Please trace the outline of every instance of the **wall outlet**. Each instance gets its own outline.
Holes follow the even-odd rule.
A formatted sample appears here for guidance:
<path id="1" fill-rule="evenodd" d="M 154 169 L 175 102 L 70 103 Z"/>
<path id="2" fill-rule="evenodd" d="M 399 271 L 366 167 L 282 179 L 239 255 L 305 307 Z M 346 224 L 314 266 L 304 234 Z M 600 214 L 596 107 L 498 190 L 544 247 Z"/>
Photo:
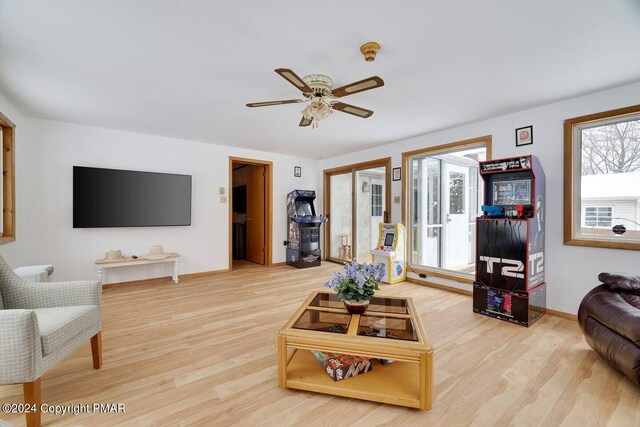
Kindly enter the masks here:
<path id="1" fill-rule="evenodd" d="M 219 187 L 219 194 L 221 195 L 225 195 L 225 187 Z"/>
<path id="2" fill-rule="evenodd" d="M 394 196 L 394 203 L 396 204 L 400 204 L 401 202 L 401 197 L 399 196 Z"/>
<path id="3" fill-rule="evenodd" d="M 220 203 L 227 203 L 227 197 L 225 196 L 220 196 Z"/>

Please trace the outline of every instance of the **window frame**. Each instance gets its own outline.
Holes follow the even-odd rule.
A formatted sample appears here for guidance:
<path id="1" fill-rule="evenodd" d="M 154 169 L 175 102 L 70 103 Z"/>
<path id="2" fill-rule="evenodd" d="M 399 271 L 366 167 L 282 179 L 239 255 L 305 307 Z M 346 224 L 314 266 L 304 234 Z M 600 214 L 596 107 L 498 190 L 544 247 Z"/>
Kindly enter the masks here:
<path id="1" fill-rule="evenodd" d="M 2 180 L 2 215 L 3 219 L 2 234 L 0 238 L 0 245 L 12 242 L 16 240 L 15 224 L 15 130 L 15 124 L 0 112 L 0 126 L 2 133 L 2 163 L 3 167 Z"/>
<path id="2" fill-rule="evenodd" d="M 383 202 L 382 204 L 383 198 L 382 190 L 383 184 L 375 184 L 371 183 L 371 216 L 382 217 L 384 212 L 383 207 Z M 381 192 L 377 193 L 373 190 L 377 187 Z M 378 211 L 381 215 L 375 215 Z"/>
<path id="3" fill-rule="evenodd" d="M 431 156 L 454 150 L 470 149 L 484 145 L 486 152 L 486 160 L 492 160 L 492 134 L 479 137 L 420 149 L 402 153 L 402 193 L 403 197 L 402 208 L 402 220 L 409 231 L 410 227 L 409 219 L 410 209 L 411 185 L 407 182 L 410 176 L 410 163 L 412 157 L 420 155 L 427 155 Z M 409 254 L 411 243 L 409 240 L 411 232 L 407 232 L 405 247 L 405 258 L 410 270 L 418 274 L 423 273 L 435 277 L 451 280 L 469 285 L 473 285 L 474 277 L 464 273 L 456 273 L 451 271 L 438 268 L 412 264 L 412 260 Z M 483 185 L 482 181 L 477 184 Z"/>
<path id="4" fill-rule="evenodd" d="M 579 233 L 582 223 L 581 219 L 582 205 L 580 198 L 581 170 L 582 163 L 581 146 L 577 146 L 574 136 L 579 128 L 588 124 L 596 124 L 600 122 L 613 121 L 640 114 L 640 104 L 627 107 L 571 118 L 564 121 L 564 244 L 566 245 L 635 250 L 640 250 L 640 239 L 626 239 L 622 237 L 604 236 L 581 236 Z M 580 178 L 575 180 L 576 176 Z"/>

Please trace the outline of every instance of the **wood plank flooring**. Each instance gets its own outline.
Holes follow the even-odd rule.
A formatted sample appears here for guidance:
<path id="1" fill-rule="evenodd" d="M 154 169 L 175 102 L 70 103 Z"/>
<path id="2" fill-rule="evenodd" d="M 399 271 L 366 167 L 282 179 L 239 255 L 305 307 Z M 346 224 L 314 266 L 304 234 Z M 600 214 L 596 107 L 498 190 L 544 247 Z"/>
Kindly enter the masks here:
<path id="1" fill-rule="evenodd" d="M 340 265 L 328 263 L 319 268 L 298 270 L 287 266 L 248 268 L 204 278 L 186 280 L 177 285 L 169 282 L 116 287 L 104 290 L 103 365 L 100 370 L 93 370 L 89 342 L 49 372 L 42 379 L 42 402 L 52 405 L 107 403 L 125 403 L 127 412 L 118 414 L 99 413 L 58 415 L 42 414 L 43 425 L 68 426 L 162 426 L 263 425 L 348 426 L 395 425 L 436 426 L 640 426 L 640 389 L 611 368 L 587 346 L 576 322 L 547 315 L 529 329 L 473 314 L 470 297 L 411 283 L 383 286 L 382 293 L 414 297 L 435 352 L 433 410 L 426 412 L 400 407 L 280 388 L 277 384 L 276 333 L 311 290 L 318 289 Z M 0 403 L 22 403 L 22 386 L 0 386 Z M 24 415 L 0 414 L 0 419 L 16 426 L 24 425 Z"/>

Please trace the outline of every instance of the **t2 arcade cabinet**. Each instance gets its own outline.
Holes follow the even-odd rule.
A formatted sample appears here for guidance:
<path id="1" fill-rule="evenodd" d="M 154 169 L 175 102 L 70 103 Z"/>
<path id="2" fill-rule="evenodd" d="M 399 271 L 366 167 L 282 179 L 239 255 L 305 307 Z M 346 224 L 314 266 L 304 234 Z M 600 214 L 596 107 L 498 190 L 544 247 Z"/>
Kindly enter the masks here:
<path id="1" fill-rule="evenodd" d="M 480 173 L 484 183 L 484 194 L 483 216 L 477 218 L 476 257 L 476 274 L 473 293 L 473 308 L 474 312 L 529 327 L 544 314 L 546 307 L 546 288 L 544 270 L 544 259 L 545 225 L 544 220 L 545 198 L 545 175 L 536 156 L 523 156 L 480 162 Z"/>
<path id="2" fill-rule="evenodd" d="M 405 226 L 399 223 L 394 224 L 390 223 L 379 223 L 379 237 L 376 249 L 369 251 L 373 257 L 373 263 L 381 262 L 385 267 L 385 275 L 381 280 L 386 283 L 393 284 L 406 280 L 405 243 Z"/>
<path id="3" fill-rule="evenodd" d="M 288 233 L 288 237 L 286 253 L 286 263 L 297 268 L 305 268 L 317 266 L 321 265 L 320 232 L 320 225 L 328 220 L 326 217 L 317 217 L 314 206 L 315 195 L 315 191 L 309 190 L 294 190 L 287 195 Z"/>

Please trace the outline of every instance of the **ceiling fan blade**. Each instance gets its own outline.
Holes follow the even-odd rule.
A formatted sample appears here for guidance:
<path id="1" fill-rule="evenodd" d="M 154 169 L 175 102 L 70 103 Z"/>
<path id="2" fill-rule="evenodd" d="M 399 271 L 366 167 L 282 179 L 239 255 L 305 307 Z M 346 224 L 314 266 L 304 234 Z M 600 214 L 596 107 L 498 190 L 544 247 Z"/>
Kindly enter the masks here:
<path id="1" fill-rule="evenodd" d="M 311 93 L 312 89 L 298 76 L 290 69 L 283 68 L 279 68 L 274 71 L 279 74 L 288 81 L 299 89 L 302 93 Z"/>
<path id="2" fill-rule="evenodd" d="M 311 125 L 312 122 L 313 121 L 303 116 L 299 124 L 300 127 L 305 127 Z"/>
<path id="3" fill-rule="evenodd" d="M 374 112 L 370 110 L 344 103 L 340 102 L 336 102 L 330 107 L 335 110 L 363 118 L 367 118 L 371 116 Z"/>
<path id="4" fill-rule="evenodd" d="M 269 101 L 265 102 L 247 103 L 246 106 L 249 107 L 258 107 L 269 106 L 287 104 L 304 102 L 304 100 L 298 99 L 289 99 L 291 100 L 287 100 Z"/>
<path id="5" fill-rule="evenodd" d="M 384 81 L 380 77 L 374 76 L 369 78 L 346 85 L 332 90 L 333 96 L 338 97 L 342 97 L 350 95 L 356 93 L 384 86 Z"/>

